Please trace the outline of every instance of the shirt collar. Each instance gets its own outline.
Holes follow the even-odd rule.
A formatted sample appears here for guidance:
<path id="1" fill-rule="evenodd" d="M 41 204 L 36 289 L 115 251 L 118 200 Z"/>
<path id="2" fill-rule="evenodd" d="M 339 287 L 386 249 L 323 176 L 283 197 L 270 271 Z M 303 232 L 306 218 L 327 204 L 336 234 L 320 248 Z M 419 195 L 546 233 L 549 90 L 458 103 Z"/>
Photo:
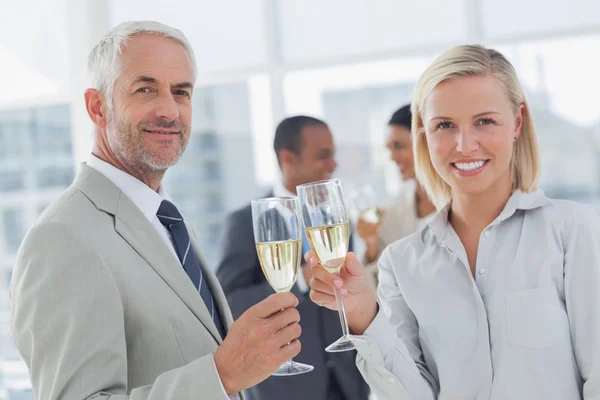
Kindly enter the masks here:
<path id="1" fill-rule="evenodd" d="M 87 161 L 87 165 L 102 174 L 114 184 L 139 208 L 150 222 L 154 219 L 162 201 L 165 200 L 171 201 L 162 184 L 159 188 L 157 193 L 140 180 L 91 154 Z"/>
<path id="2" fill-rule="evenodd" d="M 538 189 L 529 193 L 525 193 L 520 190 L 515 190 L 505 205 L 503 210 L 491 225 L 497 224 L 511 217 L 518 210 L 530 210 L 544 206 L 548 201 L 542 189 Z M 421 234 L 421 238 L 423 241 L 425 234 L 429 229 L 440 243 L 446 235 L 448 226 L 448 216 L 451 203 L 449 203 L 436 214 L 428 225 L 428 229 L 424 229 Z"/>

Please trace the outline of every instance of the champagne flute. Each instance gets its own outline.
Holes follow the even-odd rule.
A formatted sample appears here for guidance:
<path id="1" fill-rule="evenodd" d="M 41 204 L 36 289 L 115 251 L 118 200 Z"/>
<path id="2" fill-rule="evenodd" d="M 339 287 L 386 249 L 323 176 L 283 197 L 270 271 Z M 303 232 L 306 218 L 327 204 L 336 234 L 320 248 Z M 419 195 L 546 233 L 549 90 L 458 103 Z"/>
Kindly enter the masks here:
<path id="1" fill-rule="evenodd" d="M 372 186 L 367 184 L 354 189 L 350 193 L 347 199 L 351 206 L 354 216 L 357 220 L 361 219 L 372 224 L 378 224 L 381 220 L 381 213 L 378 207 L 378 201 L 376 193 Z"/>
<path id="2" fill-rule="evenodd" d="M 297 198 L 287 197 L 289 198 L 269 198 L 253 200 L 251 204 L 255 242 L 258 256 L 262 270 L 268 282 L 276 292 L 289 292 L 295 283 L 301 262 L 302 254 L 302 235 L 299 203 Z M 273 376 L 289 376 L 301 374 L 312 371 L 314 367 L 306 364 L 295 362 L 291 359 L 280 366 Z"/>
<path id="3" fill-rule="evenodd" d="M 297 190 L 302 206 L 302 215 L 307 237 L 311 247 L 316 254 L 321 265 L 328 271 L 338 276 L 348 251 L 350 231 L 348 217 L 344 203 L 341 183 L 337 178 L 298 186 Z M 340 289 L 334 287 L 334 290 L 343 336 L 324 350 L 328 352 L 339 352 L 352 350 L 356 349 L 349 331 L 343 298 Z"/>

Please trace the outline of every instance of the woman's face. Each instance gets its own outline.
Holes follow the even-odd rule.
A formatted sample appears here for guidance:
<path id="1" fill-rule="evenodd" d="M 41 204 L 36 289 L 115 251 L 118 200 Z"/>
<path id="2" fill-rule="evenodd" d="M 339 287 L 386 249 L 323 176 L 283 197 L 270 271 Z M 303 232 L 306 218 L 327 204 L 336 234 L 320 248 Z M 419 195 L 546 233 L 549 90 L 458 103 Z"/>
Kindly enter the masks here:
<path id="1" fill-rule="evenodd" d="M 498 185 L 512 185 L 510 167 L 514 144 L 520 134 L 525 106 L 520 107 L 518 115 L 515 115 L 502 83 L 492 76 L 471 76 L 443 81 L 435 87 L 425 104 L 423 118 L 430 155 L 434 168 L 444 181 L 451 186 L 453 198 L 456 194 L 477 194 L 491 190 L 498 189 Z"/>
<path id="2" fill-rule="evenodd" d="M 389 132 L 386 146 L 390 152 L 390 159 L 395 162 L 398 167 L 401 174 L 402 180 L 406 181 L 415 178 L 414 158 L 410 129 L 401 125 L 389 125 Z"/>

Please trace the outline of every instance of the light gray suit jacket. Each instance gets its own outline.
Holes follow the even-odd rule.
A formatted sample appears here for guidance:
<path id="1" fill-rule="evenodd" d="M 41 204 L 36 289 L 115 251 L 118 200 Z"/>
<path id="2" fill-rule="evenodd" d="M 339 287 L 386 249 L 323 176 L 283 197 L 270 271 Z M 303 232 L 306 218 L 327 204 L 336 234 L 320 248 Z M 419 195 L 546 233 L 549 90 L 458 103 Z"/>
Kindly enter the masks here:
<path id="1" fill-rule="evenodd" d="M 35 396 L 37 400 L 132 399 L 182 400 L 191 399 L 226 399 L 213 360 L 213 354 L 222 340 L 199 294 L 177 259 L 143 213 L 111 182 L 100 173 L 83 164 L 72 186 L 46 210 L 26 236 L 19 252 L 11 283 L 11 325 L 17 347 L 28 366 Z M 224 322 L 229 328 L 232 318 L 223 293 L 214 275 L 207 269 L 204 273 Z M 191 232 L 193 248 L 201 254 Z"/>

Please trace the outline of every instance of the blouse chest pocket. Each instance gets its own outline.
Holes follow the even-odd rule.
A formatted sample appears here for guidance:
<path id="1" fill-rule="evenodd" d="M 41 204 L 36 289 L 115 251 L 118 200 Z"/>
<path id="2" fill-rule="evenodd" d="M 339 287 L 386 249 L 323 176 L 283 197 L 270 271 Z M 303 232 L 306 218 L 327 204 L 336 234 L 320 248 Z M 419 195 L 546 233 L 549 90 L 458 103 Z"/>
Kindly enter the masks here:
<path id="1" fill-rule="evenodd" d="M 514 292 L 506 294 L 507 338 L 509 343 L 535 349 L 542 349 L 553 345 L 565 339 L 568 331 L 566 327 L 568 322 L 565 310 L 554 286 L 541 288 Z"/>

